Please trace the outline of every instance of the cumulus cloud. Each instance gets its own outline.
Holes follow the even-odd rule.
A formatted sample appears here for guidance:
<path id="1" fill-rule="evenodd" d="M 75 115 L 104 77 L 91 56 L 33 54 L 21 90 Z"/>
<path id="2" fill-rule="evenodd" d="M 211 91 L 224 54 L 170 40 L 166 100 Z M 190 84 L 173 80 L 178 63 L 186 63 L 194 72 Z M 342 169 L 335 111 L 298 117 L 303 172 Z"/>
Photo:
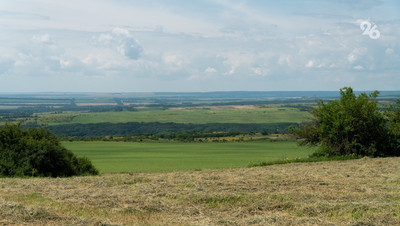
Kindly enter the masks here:
<path id="1" fill-rule="evenodd" d="M 216 73 L 217 71 L 215 68 L 209 67 L 205 69 L 205 73 Z"/>
<path id="2" fill-rule="evenodd" d="M 139 58 L 143 52 L 143 48 L 142 47 L 136 39 L 130 35 L 130 32 L 126 29 L 120 28 L 118 27 L 113 29 L 111 33 L 103 34 L 98 37 L 98 41 L 104 45 L 111 48 L 115 49 L 119 54 L 133 60 L 135 60 L 139 59 Z"/>
<path id="3" fill-rule="evenodd" d="M 33 41 L 40 42 L 40 43 L 50 45 L 54 43 L 52 41 L 49 34 L 45 34 L 38 36 L 34 35 L 32 38 Z"/>
<path id="4" fill-rule="evenodd" d="M 163 62 L 168 65 L 172 65 L 177 67 L 181 67 L 183 65 L 183 61 L 182 57 L 179 56 L 175 54 L 165 54 L 163 57 Z"/>
<path id="5" fill-rule="evenodd" d="M 354 69 L 358 70 L 362 70 L 364 68 L 360 65 L 356 65 L 358 66 L 354 66 Z"/>
<path id="6" fill-rule="evenodd" d="M 309 60 L 305 66 L 305 67 L 309 68 L 314 66 L 314 61 L 310 60 Z"/>
<path id="7" fill-rule="evenodd" d="M 134 85 L 146 80 L 150 84 L 157 84 L 165 90 L 164 84 L 170 84 L 169 90 L 212 89 L 248 89 L 255 90 L 298 89 L 336 89 L 346 85 L 353 85 L 365 89 L 390 89 L 400 82 L 398 77 L 400 57 L 400 19 L 395 9 L 398 4 L 372 0 L 302 1 L 259 2 L 255 1 L 193 1 L 183 4 L 153 0 L 145 1 L 101 1 L 87 0 L 79 9 L 93 19 L 71 18 L 64 16 L 77 10 L 77 0 L 71 2 L 46 1 L 51 10 L 43 10 L 41 2 L 22 0 L 3 3 L 4 9 L 10 11 L 25 2 L 23 9 L 33 15 L 45 15 L 48 11 L 48 21 L 28 21 L 26 16 L 6 15 L 0 11 L 0 33 L 0 43 L 8 43 L 0 46 L 0 72 L 3 81 L 8 76 L 21 80 L 19 76 L 43 77 L 42 83 L 53 76 L 65 78 L 81 76 L 83 81 L 88 81 L 92 78 L 102 78 L 97 85 L 103 87 L 101 81 L 114 81 L 122 87 L 129 81 Z M 382 37 L 374 41 L 363 34 L 358 24 L 369 19 L 377 24 Z M 137 85 L 128 91 L 145 90 L 152 86 Z M 378 10 L 368 10 L 378 6 L 396 13 L 383 13 Z M 100 13 L 93 14 L 89 9 L 96 5 Z M 113 18 L 99 18 L 98 15 L 113 15 Z M 56 13 L 65 10 L 69 13 Z"/>

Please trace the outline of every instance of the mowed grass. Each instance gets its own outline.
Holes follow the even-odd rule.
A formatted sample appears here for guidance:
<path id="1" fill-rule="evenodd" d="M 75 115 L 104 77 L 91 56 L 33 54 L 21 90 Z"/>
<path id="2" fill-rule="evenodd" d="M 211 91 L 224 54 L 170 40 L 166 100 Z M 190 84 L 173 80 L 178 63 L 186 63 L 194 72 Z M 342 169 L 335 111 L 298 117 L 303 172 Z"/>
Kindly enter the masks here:
<path id="1" fill-rule="evenodd" d="M 69 114 L 43 115 L 39 117 L 39 122 L 51 125 L 71 123 L 102 123 L 106 122 L 115 123 L 138 122 L 160 122 L 164 123 L 168 122 L 181 123 L 206 124 L 207 123 L 282 123 L 286 122 L 293 123 L 301 123 L 310 113 L 293 108 L 287 108 L 271 107 L 269 108 L 245 109 L 196 109 L 174 110 L 144 110 L 132 112 L 111 112 L 89 113 Z M 69 116 L 73 116 L 72 120 Z"/>
<path id="2" fill-rule="evenodd" d="M 246 167 L 250 163 L 288 158 L 307 157 L 312 151 L 312 149 L 297 146 L 295 142 L 287 141 L 280 141 L 278 142 L 257 142 L 235 143 L 153 143 L 109 142 L 64 142 L 63 145 L 78 155 L 88 157 L 99 170 L 103 173 L 136 172 L 164 172 L 209 169 Z"/>
<path id="3" fill-rule="evenodd" d="M 106 174 L 99 176 L 63 178 L 0 178 L 0 225 L 261 225 L 400 225 L 400 158 L 364 159 L 330 162 L 300 163 L 262 167 L 162 173 Z"/>

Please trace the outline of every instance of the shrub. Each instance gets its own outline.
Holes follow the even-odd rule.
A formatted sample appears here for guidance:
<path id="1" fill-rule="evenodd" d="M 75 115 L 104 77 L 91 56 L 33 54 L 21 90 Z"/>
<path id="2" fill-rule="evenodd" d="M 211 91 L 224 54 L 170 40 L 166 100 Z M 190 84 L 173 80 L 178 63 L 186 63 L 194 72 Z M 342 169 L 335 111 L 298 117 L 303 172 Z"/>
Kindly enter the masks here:
<path id="1" fill-rule="evenodd" d="M 22 130 L 19 125 L 7 124 L 4 126 L 0 127 L 0 176 L 29 176 L 62 177 L 78 175 L 97 175 L 98 171 L 87 158 L 78 158 L 73 153 L 62 146 L 55 135 L 51 134 L 48 130 L 41 128 L 34 128 Z"/>
<path id="2" fill-rule="evenodd" d="M 319 150 L 313 155 L 318 156 L 342 156 L 346 155 L 369 156 L 395 156 L 400 155 L 398 126 L 394 123 L 400 119 L 399 114 L 394 111 L 397 105 L 395 105 L 383 112 L 378 109 L 378 104 L 376 99 L 379 94 L 378 90 L 370 94 L 362 93 L 356 96 L 351 87 L 346 87 L 340 90 L 340 99 L 326 102 L 319 101 L 316 108 L 311 111 L 312 117 L 310 121 L 305 123 L 299 128 L 294 131 L 301 140 L 300 145 L 319 146 Z"/>

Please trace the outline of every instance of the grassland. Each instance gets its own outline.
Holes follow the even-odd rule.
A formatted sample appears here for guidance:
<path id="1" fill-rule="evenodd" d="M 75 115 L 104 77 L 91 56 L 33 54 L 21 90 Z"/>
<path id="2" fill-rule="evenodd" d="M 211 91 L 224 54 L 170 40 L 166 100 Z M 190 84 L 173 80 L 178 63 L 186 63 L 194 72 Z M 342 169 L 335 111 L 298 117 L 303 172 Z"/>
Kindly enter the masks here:
<path id="1" fill-rule="evenodd" d="M 110 174 L 93 177 L 13 179 L 0 179 L 0 224 L 14 224 L 43 225 L 47 224 L 90 225 L 301 225 L 400 225 L 400 158 L 371 159 L 365 158 L 357 160 L 333 162 L 301 163 L 250 168 L 163 173 L 117 174 Z"/>
<path id="2" fill-rule="evenodd" d="M 228 168 L 245 167 L 251 162 L 272 161 L 287 158 L 307 157 L 313 150 L 306 148 L 298 147 L 295 142 L 287 141 L 280 141 L 278 142 L 256 142 L 234 143 L 151 143 L 107 142 L 64 142 L 63 145 L 78 155 L 88 157 L 99 170 L 104 173 L 131 172 L 161 172 L 191 170 L 207 169 Z"/>
<path id="3" fill-rule="evenodd" d="M 164 122 L 187 123 L 199 124 L 214 123 L 281 123 L 285 122 L 294 123 L 299 123 L 305 119 L 310 113 L 293 108 L 282 108 L 274 106 L 276 107 L 248 109 L 210 109 L 206 108 L 202 109 L 195 109 L 169 110 L 143 110 L 131 112 L 111 112 L 89 113 L 71 113 L 48 115 L 40 115 L 38 122 L 53 125 L 71 123 L 100 123 L 107 122 L 114 123 L 137 122 Z"/>

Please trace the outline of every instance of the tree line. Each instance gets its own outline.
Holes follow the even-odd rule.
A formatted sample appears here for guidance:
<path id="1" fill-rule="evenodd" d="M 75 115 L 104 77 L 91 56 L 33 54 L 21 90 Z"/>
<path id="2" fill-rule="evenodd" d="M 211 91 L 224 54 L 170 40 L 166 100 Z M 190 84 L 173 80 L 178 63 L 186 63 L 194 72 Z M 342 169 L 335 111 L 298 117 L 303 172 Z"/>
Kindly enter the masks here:
<path id="1" fill-rule="evenodd" d="M 249 133 L 253 132 L 266 133 L 285 133 L 289 132 L 289 127 L 298 125 L 294 123 L 273 123 L 267 124 L 247 123 L 218 123 L 198 124 L 176 123 L 145 122 L 144 122 L 130 122 L 126 123 L 101 123 L 79 124 L 69 124 L 46 126 L 53 133 L 62 136 L 83 137 L 85 136 L 90 137 L 116 135 L 130 135 L 151 134 L 156 135 L 176 133 L 181 133 L 193 131 L 202 132 L 222 132 Z M 36 127 L 39 125 L 28 124 L 27 127 Z"/>

